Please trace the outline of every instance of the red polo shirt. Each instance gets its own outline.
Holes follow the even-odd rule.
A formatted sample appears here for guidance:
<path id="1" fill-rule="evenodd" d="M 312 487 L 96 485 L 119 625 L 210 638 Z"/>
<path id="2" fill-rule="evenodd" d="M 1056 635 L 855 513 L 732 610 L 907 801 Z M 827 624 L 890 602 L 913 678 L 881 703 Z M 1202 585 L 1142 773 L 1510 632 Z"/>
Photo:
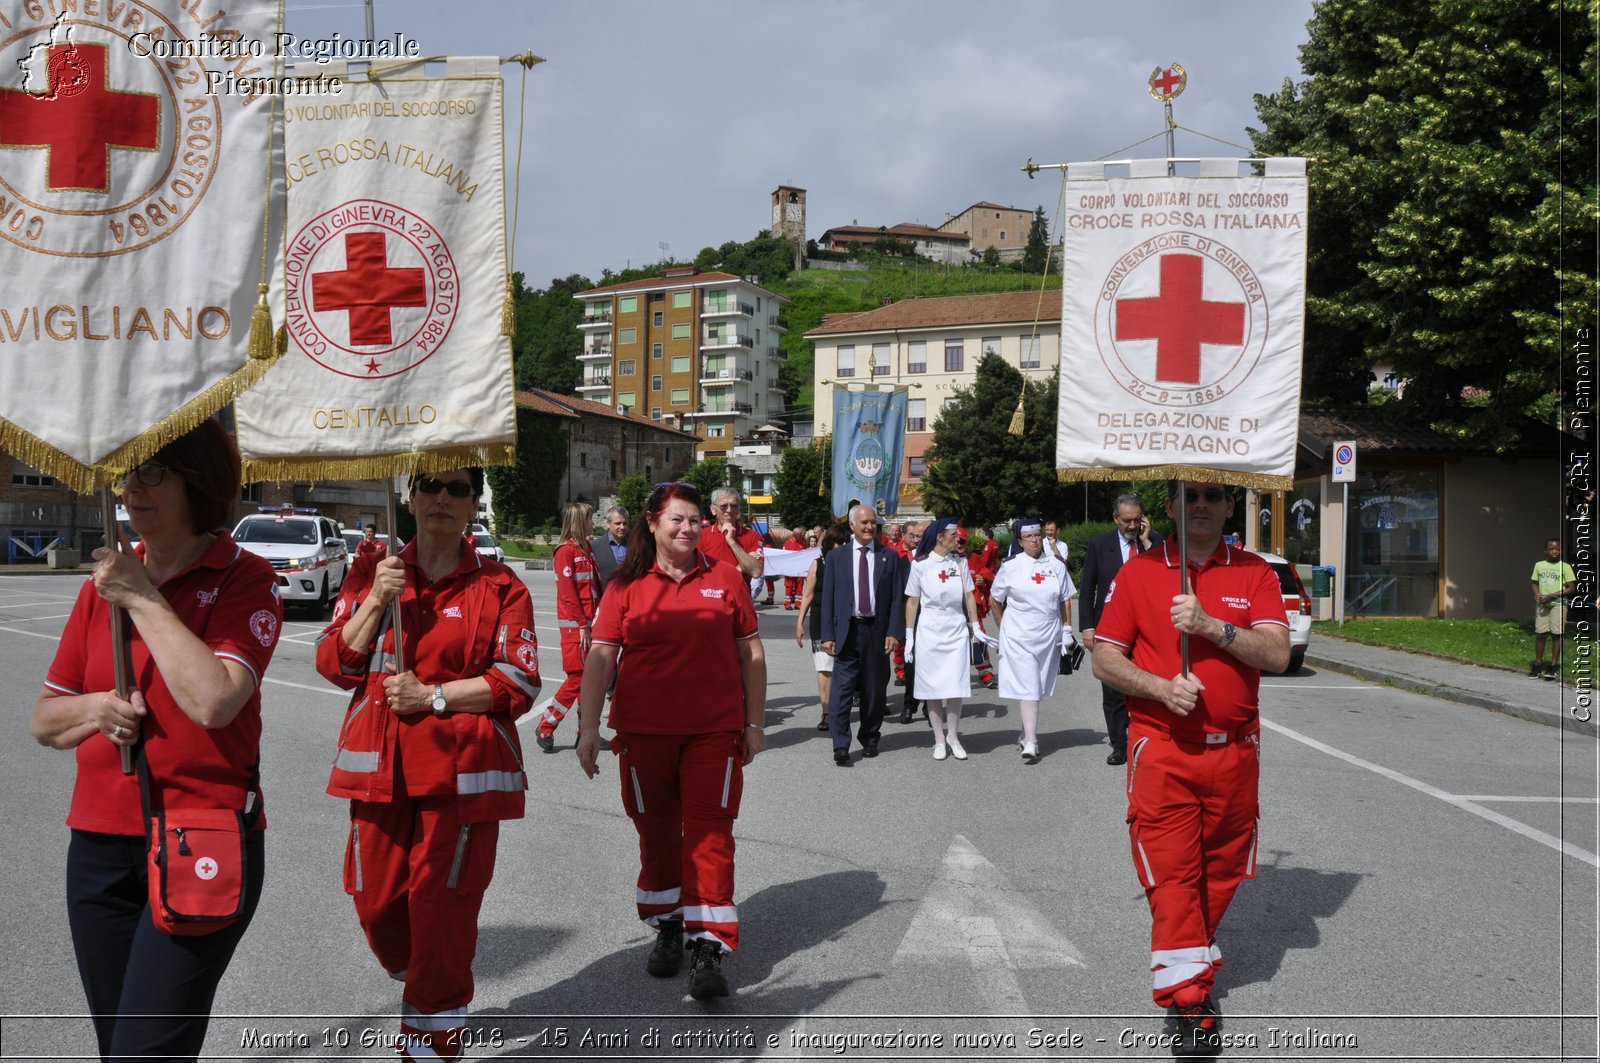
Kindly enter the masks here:
<path id="1" fill-rule="evenodd" d="M 256 690 L 227 727 L 207 730 L 192 722 L 176 704 L 136 628 L 131 633 L 132 684 L 145 695 L 150 712 L 143 722 L 144 746 L 154 785 L 167 808 L 224 807 L 243 809 L 252 767 L 258 762 L 261 730 L 259 683 L 277 644 L 282 619 L 276 577 L 268 561 L 240 549 L 227 532 L 218 532 L 216 542 L 196 561 L 157 588 L 184 624 L 219 657 L 241 664 L 256 678 Z M 76 747 L 77 774 L 66 825 L 79 830 L 124 835 L 144 834 L 137 775 L 121 773 L 119 747 L 95 733 Z M 108 604 L 98 596 L 91 578 L 82 585 L 44 684 L 59 694 L 72 695 L 112 690 L 115 686 Z M 142 558 L 144 547 L 141 542 L 133 548 Z"/>
<path id="2" fill-rule="evenodd" d="M 592 632 L 592 642 L 623 648 L 609 722 L 616 731 L 652 734 L 691 734 L 740 730 L 746 722 L 742 672 L 736 642 L 757 637 L 758 623 L 745 580 L 733 566 L 713 563 L 701 554 L 700 564 L 679 583 L 655 566 L 638 579 L 619 587 L 613 584 L 603 597 Z"/>
<path id="3" fill-rule="evenodd" d="M 712 560 L 725 562 L 737 568 L 737 562 L 723 535 L 714 522 L 703 523 L 699 546 L 700 551 Z M 758 557 L 763 544 L 760 534 L 751 529 L 745 529 L 736 535 L 737 541 L 747 554 Z"/>
<path id="4" fill-rule="evenodd" d="M 1171 622 L 1172 599 L 1181 592 L 1176 545 L 1170 540 L 1161 547 L 1130 558 L 1118 572 L 1108 591 L 1095 638 L 1132 651 L 1132 662 L 1140 668 L 1165 679 L 1181 672 L 1180 640 Z M 1190 637 L 1190 673 L 1204 685 L 1194 712 L 1180 718 L 1158 701 L 1127 696 L 1131 719 L 1184 740 L 1203 741 L 1203 732 L 1234 731 L 1256 722 L 1260 673 L 1204 637 Z M 1208 615 L 1241 628 L 1268 625 L 1288 626 L 1279 581 L 1265 561 L 1254 553 L 1224 544 L 1200 567 L 1190 563 L 1191 587 Z"/>

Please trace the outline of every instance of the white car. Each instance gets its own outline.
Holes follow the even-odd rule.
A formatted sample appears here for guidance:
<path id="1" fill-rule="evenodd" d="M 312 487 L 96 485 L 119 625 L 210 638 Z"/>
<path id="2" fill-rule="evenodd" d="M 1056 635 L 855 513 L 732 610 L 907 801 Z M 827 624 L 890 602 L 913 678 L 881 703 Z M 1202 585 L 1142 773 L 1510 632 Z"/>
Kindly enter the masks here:
<path id="1" fill-rule="evenodd" d="M 1288 667 L 1284 674 L 1291 674 L 1299 671 L 1302 667 L 1309 643 L 1312 623 L 1310 599 L 1294 565 L 1282 557 L 1273 554 L 1257 552 L 1268 563 L 1278 577 L 1289 622 L 1291 652 Z"/>
<path id="2" fill-rule="evenodd" d="M 477 551 L 480 555 L 501 562 L 505 561 L 504 551 L 500 548 L 491 535 L 485 532 L 472 532 L 471 537 Z"/>
<path id="3" fill-rule="evenodd" d="M 234 529 L 233 536 L 241 547 L 268 560 L 278 575 L 280 596 L 286 607 L 291 604 L 310 604 L 323 617 L 340 590 L 349 566 L 349 553 L 344 539 L 332 519 L 313 512 L 296 511 L 292 513 L 262 513 L 244 517 Z"/>

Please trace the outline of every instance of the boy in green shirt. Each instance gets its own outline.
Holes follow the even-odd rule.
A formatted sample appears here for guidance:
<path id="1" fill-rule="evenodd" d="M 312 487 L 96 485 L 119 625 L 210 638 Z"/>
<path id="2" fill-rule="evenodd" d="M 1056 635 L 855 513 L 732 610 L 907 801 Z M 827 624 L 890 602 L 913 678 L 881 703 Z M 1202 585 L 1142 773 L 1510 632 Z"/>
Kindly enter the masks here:
<path id="1" fill-rule="evenodd" d="M 1558 539 L 1552 538 L 1546 542 L 1546 558 L 1535 563 L 1532 573 L 1531 585 L 1536 605 L 1535 628 L 1535 656 L 1528 677 L 1554 681 L 1560 667 L 1566 600 L 1565 596 L 1572 594 L 1576 586 L 1575 570 L 1561 559 L 1561 546 Z M 1546 635 L 1552 636 L 1551 664 L 1543 665 Z"/>

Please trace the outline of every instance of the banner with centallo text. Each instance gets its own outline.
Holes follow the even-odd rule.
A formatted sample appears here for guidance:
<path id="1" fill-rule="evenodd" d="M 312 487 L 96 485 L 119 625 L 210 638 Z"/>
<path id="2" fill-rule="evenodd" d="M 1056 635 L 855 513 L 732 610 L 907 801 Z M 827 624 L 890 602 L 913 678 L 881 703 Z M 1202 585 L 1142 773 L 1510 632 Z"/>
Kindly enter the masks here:
<path id="1" fill-rule="evenodd" d="M 1298 430 L 1306 266 L 1307 196 L 1304 159 L 1201 159 L 1197 176 L 1168 176 L 1165 159 L 1120 164 L 1127 176 L 1109 176 L 1116 163 L 1069 164 L 1064 189 L 1063 314 L 1057 444 L 1058 475 L 1063 481 L 1177 478 L 1277 489 L 1292 488 Z"/>
<path id="2" fill-rule="evenodd" d="M 833 396 L 832 436 L 832 509 L 835 514 L 845 515 L 852 501 L 873 506 L 882 514 L 893 515 L 897 512 L 907 408 L 907 392 L 903 389 L 884 391 L 873 388 L 858 391 L 836 386 Z"/>
<path id="3" fill-rule="evenodd" d="M 277 0 L 239 0 L 221 7 L 184 0 L 125 0 L 115 4 L 11 3 L 0 5 L 0 293 L 0 447 L 81 492 L 104 486 L 230 401 L 269 365 L 246 355 L 252 309 L 265 269 L 274 98 L 239 86 L 280 74 Z"/>
<path id="4" fill-rule="evenodd" d="M 263 381 L 236 404 L 239 441 L 248 479 L 370 479 L 455 466 L 511 463 L 515 438 L 512 357 L 501 316 L 507 277 L 501 82 L 498 58 L 447 59 L 444 77 L 425 76 L 421 65 L 373 66 L 377 81 L 343 72 L 345 89 L 336 99 L 287 103 L 284 110 L 287 223 L 278 271 L 282 300 L 274 315 L 287 335 L 287 350 Z"/>

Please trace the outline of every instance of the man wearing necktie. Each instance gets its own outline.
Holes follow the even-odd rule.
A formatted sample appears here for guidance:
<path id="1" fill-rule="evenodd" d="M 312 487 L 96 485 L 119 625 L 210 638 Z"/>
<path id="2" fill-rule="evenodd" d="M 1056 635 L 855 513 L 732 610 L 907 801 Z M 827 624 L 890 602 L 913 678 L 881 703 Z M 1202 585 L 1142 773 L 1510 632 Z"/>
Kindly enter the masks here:
<path id="1" fill-rule="evenodd" d="M 821 611 L 821 648 L 835 658 L 833 684 L 828 709 L 835 764 L 850 765 L 850 708 L 858 692 L 862 702 L 857 734 L 865 758 L 876 758 L 892 658 L 904 637 L 905 626 L 903 598 L 907 572 L 903 557 L 877 542 L 878 520 L 873 507 L 864 504 L 851 507 L 849 518 L 852 539 L 845 547 L 848 560 L 834 557 L 824 566 Z"/>
<path id="2" fill-rule="evenodd" d="M 1117 528 L 1090 539 L 1085 559 L 1080 597 L 1079 629 L 1087 649 L 1093 650 L 1094 632 L 1103 608 L 1107 592 L 1121 567 L 1129 558 L 1162 543 L 1164 537 L 1150 531 L 1142 503 L 1136 495 L 1124 494 L 1115 501 L 1114 514 Z M 1128 711 L 1124 695 L 1112 686 L 1102 683 L 1102 701 L 1110 748 L 1106 763 L 1116 766 L 1126 763 Z"/>

